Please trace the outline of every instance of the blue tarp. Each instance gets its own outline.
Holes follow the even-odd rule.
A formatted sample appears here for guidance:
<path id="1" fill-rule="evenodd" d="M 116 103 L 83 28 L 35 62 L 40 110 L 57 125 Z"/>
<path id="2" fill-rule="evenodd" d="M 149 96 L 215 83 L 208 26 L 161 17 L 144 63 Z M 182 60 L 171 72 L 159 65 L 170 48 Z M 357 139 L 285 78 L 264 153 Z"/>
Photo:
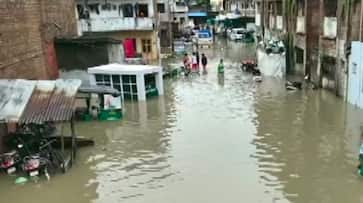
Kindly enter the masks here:
<path id="1" fill-rule="evenodd" d="M 189 12 L 188 15 L 190 17 L 207 17 L 207 13 L 205 12 Z"/>

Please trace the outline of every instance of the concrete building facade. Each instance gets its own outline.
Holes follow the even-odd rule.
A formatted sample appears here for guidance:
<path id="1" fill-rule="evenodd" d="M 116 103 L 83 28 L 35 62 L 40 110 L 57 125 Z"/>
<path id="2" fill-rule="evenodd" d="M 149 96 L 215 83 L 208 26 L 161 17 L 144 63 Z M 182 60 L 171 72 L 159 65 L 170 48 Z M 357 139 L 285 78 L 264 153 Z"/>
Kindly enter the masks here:
<path id="1" fill-rule="evenodd" d="M 80 29 L 85 36 L 109 37 L 118 40 L 122 40 L 125 53 L 125 60 L 131 60 L 135 58 L 142 58 L 147 63 L 157 60 L 159 57 L 160 44 L 158 34 L 158 25 L 157 2 L 154 0 L 112 0 L 108 1 L 98 0 L 77 0 L 78 21 Z"/>
<path id="2" fill-rule="evenodd" d="M 347 73 L 350 55 L 349 50 L 352 41 L 362 41 L 362 1 L 349 0 L 345 1 L 329 0 L 257 0 L 256 15 L 256 24 L 259 28 L 259 33 L 265 41 L 271 39 L 283 40 L 287 50 L 286 57 L 289 73 L 302 76 L 307 76 L 312 83 L 319 87 L 331 90 L 339 96 L 345 97 L 347 86 Z"/>

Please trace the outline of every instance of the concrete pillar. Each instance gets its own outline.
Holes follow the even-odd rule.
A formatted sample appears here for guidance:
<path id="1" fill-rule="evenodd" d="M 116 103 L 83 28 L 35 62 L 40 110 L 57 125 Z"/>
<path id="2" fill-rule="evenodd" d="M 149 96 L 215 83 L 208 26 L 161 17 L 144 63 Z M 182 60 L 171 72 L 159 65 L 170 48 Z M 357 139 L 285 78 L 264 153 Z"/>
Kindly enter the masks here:
<path id="1" fill-rule="evenodd" d="M 89 74 L 89 81 L 90 85 L 96 85 L 96 81 L 95 76 L 94 74 Z"/>
<path id="2" fill-rule="evenodd" d="M 144 78 L 144 74 L 143 73 L 141 74 L 136 75 L 137 84 L 138 98 L 139 101 L 145 101 L 146 99 L 145 82 Z"/>
<path id="3" fill-rule="evenodd" d="M 139 119 L 140 127 L 145 129 L 147 126 L 147 122 L 148 124 L 147 120 L 148 116 L 147 105 L 146 101 L 140 101 L 142 102 L 138 102 L 138 109 L 139 113 L 138 117 Z"/>
<path id="4" fill-rule="evenodd" d="M 158 89 L 159 95 L 163 95 L 164 94 L 163 79 L 162 73 L 161 71 L 159 72 L 156 74 L 155 73 L 156 88 Z"/>

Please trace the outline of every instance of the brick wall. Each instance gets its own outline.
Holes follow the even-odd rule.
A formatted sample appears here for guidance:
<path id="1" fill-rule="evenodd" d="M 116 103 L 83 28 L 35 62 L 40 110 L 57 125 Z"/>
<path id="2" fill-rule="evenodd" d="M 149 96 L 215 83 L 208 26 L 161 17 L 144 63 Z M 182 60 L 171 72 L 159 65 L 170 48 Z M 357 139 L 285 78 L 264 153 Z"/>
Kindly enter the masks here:
<path id="1" fill-rule="evenodd" d="M 51 49 L 54 37 L 67 37 L 77 35 L 74 0 L 63 0 L 59 1 L 53 0 L 0 0 L 0 78 L 14 78 L 43 79 L 54 78 L 57 74 L 54 51 Z"/>

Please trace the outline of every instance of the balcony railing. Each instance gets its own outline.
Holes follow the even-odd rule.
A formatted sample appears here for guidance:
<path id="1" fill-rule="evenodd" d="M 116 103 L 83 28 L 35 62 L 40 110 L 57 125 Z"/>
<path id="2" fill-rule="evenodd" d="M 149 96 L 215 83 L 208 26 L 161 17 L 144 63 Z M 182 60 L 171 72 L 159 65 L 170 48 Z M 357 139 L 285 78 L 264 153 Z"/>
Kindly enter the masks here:
<path id="1" fill-rule="evenodd" d="M 187 10 L 189 10 L 187 6 L 179 5 L 176 5 L 172 6 L 172 12 L 179 13 L 185 13 L 189 11 Z"/>
<path id="2" fill-rule="evenodd" d="M 105 18 L 85 19 L 81 19 L 80 22 L 80 27 L 82 30 L 82 32 L 100 32 L 117 31 L 138 30 L 153 30 L 153 19 L 151 18 L 136 18 L 132 17 L 128 18 L 115 17 L 113 18 Z"/>
<path id="3" fill-rule="evenodd" d="M 337 35 L 337 18 L 335 17 L 324 17 L 324 33 L 323 33 L 325 38 L 331 39 L 335 39 Z"/>

